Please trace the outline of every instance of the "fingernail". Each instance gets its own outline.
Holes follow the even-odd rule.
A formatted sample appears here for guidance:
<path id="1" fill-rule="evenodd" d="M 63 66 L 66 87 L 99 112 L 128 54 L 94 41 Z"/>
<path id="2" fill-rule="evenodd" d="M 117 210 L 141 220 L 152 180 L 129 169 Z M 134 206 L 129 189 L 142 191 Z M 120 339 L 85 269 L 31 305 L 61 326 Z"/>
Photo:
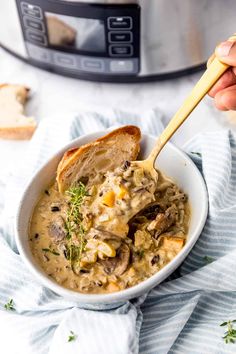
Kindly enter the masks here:
<path id="1" fill-rule="evenodd" d="M 220 57 L 225 57 L 229 55 L 231 49 L 235 42 L 229 41 L 225 41 L 227 42 L 222 42 L 216 49 L 216 54 Z"/>
<path id="2" fill-rule="evenodd" d="M 218 103 L 221 107 L 221 110 L 227 110 L 227 107 L 225 105 L 225 101 L 224 97 L 228 95 L 226 94 L 222 94 L 221 96 L 216 99 L 218 99 Z"/>

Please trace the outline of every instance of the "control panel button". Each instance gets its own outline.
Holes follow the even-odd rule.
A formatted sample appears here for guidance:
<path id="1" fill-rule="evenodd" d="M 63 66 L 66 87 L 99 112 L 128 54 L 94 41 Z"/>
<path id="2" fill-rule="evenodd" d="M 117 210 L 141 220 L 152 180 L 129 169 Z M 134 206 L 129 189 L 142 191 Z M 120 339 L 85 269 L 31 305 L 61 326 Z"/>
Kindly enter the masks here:
<path id="1" fill-rule="evenodd" d="M 82 66 L 82 70 L 92 72 L 103 72 L 104 70 L 104 65 L 103 61 L 99 59 L 95 59 L 83 58 L 81 61 Z"/>
<path id="2" fill-rule="evenodd" d="M 22 2 L 21 5 L 21 9 L 23 14 L 26 15 L 40 19 L 44 18 L 43 17 L 41 8 L 38 6 L 34 5 L 24 2 Z"/>
<path id="3" fill-rule="evenodd" d="M 23 19 L 24 24 L 26 28 L 29 28 L 37 30 L 43 32 L 45 32 L 44 24 L 40 21 L 39 20 L 24 16 Z"/>
<path id="4" fill-rule="evenodd" d="M 116 31 L 112 32 L 109 32 L 108 34 L 109 42 L 113 43 L 116 42 L 128 43 L 132 42 L 132 32 L 121 32 Z"/>
<path id="5" fill-rule="evenodd" d="M 126 16 L 122 17 L 109 17 L 108 20 L 108 28 L 112 30 L 113 29 L 118 29 L 116 30 L 123 29 L 132 29 L 132 17 Z"/>
<path id="6" fill-rule="evenodd" d="M 26 44 L 29 56 L 33 59 L 44 63 L 50 63 L 52 62 L 51 58 L 51 54 L 50 50 L 34 45 L 30 43 L 26 42 Z"/>
<path id="7" fill-rule="evenodd" d="M 28 29 L 26 31 L 26 38 L 30 41 L 36 44 L 42 45 L 46 45 L 47 44 L 47 40 L 45 35 L 42 33 L 36 32 L 32 30 Z"/>
<path id="8" fill-rule="evenodd" d="M 134 65 L 132 60 L 111 60 L 110 65 L 110 71 L 113 73 L 132 73 L 134 70 Z"/>
<path id="9" fill-rule="evenodd" d="M 132 45 L 110 45 L 109 48 L 109 52 L 110 56 L 132 56 L 133 52 L 133 48 Z"/>
<path id="10" fill-rule="evenodd" d="M 71 69 L 75 69 L 76 67 L 76 62 L 75 57 L 69 54 L 64 54 L 55 52 L 53 56 L 54 58 L 55 64 L 59 66 Z"/>

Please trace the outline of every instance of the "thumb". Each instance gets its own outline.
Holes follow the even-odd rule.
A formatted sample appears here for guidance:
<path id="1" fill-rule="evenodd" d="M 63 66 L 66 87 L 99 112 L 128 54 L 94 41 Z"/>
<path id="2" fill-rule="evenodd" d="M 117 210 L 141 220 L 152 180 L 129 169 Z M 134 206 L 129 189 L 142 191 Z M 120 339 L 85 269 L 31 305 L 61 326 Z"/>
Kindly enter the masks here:
<path id="1" fill-rule="evenodd" d="M 236 66 L 236 42 L 230 41 L 224 41 L 226 42 L 222 42 L 219 46 L 217 46 L 215 50 L 215 54 L 221 62 L 223 62 L 232 66 Z"/>

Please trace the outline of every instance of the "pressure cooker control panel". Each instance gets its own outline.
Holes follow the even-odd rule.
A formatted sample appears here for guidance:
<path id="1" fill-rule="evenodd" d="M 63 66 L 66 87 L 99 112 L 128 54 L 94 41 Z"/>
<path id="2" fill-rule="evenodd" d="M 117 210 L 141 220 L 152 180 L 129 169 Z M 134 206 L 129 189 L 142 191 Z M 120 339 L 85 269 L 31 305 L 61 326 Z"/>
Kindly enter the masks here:
<path id="1" fill-rule="evenodd" d="M 16 0 L 27 52 L 30 60 L 40 66 L 58 72 L 65 71 L 70 73 L 75 76 L 82 73 L 104 75 L 137 75 L 140 67 L 140 10 L 139 6 L 134 4 L 122 5 L 110 5 L 90 4 L 75 2 L 48 0 L 30 0 L 28 1 Z"/>

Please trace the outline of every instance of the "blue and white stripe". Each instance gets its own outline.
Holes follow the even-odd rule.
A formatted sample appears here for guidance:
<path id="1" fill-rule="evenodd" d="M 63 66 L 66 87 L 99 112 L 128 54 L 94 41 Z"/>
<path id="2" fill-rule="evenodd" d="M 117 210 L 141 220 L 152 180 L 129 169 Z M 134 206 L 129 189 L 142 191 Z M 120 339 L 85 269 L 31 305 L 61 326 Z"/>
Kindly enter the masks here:
<path id="1" fill-rule="evenodd" d="M 236 353 L 236 344 L 225 344 L 222 339 L 224 328 L 219 326 L 221 322 L 230 319 L 236 319 L 236 279 L 235 275 L 236 263 L 236 143 L 231 133 L 227 131 L 202 134 L 196 137 L 186 146 L 186 150 L 194 161 L 205 179 L 209 195 L 209 213 L 206 224 L 200 238 L 191 252 L 179 269 L 164 282 L 147 295 L 127 303 L 117 309 L 101 311 L 91 311 L 79 308 L 77 303 L 63 299 L 34 280 L 18 254 L 14 240 L 13 221 L 18 200 L 25 185 L 34 171 L 51 155 L 69 140 L 83 134 L 117 125 L 136 124 L 144 131 L 157 135 L 162 128 L 159 112 L 154 110 L 140 114 L 107 109 L 95 112 L 82 112 L 72 119 L 43 119 L 30 145 L 29 151 L 24 161 L 11 176 L 5 188 L 4 209 L 1 214 L 0 235 L 0 350 L 5 354 L 58 354 L 62 353 L 99 354 L 215 354 Z M 16 311 L 8 312 L 4 309 L 4 305 L 10 298 L 14 299 Z M 70 329 L 79 336 L 77 340 L 69 343 L 67 341 Z M 213 257 L 213 262 L 207 265 L 204 260 L 205 256 Z M 199 152 L 201 156 L 190 153 Z"/>

